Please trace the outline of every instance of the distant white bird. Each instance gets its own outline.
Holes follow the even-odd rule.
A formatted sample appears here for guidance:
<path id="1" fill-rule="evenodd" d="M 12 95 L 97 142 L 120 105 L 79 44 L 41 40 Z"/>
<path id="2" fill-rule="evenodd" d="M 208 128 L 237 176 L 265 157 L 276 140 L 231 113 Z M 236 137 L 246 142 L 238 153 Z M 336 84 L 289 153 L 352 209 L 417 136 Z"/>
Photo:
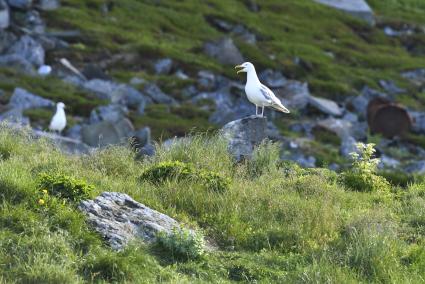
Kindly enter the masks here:
<path id="1" fill-rule="evenodd" d="M 247 81 L 245 86 L 245 90 L 248 100 L 256 106 L 256 115 L 259 116 L 258 108 L 262 107 L 261 116 L 262 118 L 264 115 L 264 107 L 271 107 L 275 109 L 284 113 L 291 113 L 281 102 L 269 88 L 261 83 L 258 78 L 255 68 L 253 64 L 249 62 L 246 62 L 242 64 L 234 67 L 243 69 L 238 70 L 237 73 L 243 72 L 247 72 Z"/>
<path id="2" fill-rule="evenodd" d="M 43 65 L 39 67 L 37 72 L 38 72 L 39 75 L 44 77 L 49 75 L 52 71 L 52 70 L 51 66 L 47 65 Z"/>
<path id="3" fill-rule="evenodd" d="M 56 131 L 60 133 L 61 133 L 66 126 L 66 119 L 65 108 L 65 104 L 61 102 L 58 102 L 56 106 L 56 112 L 52 118 L 50 123 L 49 128 L 52 131 Z"/>

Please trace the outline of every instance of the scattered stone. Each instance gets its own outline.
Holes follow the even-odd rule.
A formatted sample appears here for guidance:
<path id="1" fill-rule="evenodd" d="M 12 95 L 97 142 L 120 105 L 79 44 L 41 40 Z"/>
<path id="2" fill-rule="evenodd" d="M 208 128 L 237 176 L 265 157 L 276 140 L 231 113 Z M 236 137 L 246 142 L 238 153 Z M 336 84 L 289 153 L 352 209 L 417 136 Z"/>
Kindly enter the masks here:
<path id="1" fill-rule="evenodd" d="M 26 59 L 32 64 L 36 66 L 40 66 L 44 64 L 45 56 L 45 52 L 42 46 L 36 41 L 31 37 L 27 35 L 23 35 L 16 43 L 14 43 L 8 51 L 8 54 L 15 54 L 20 56 Z"/>
<path id="2" fill-rule="evenodd" d="M 357 148 L 356 146 L 357 142 L 353 137 L 349 136 L 343 138 L 342 140 L 340 148 L 340 152 L 342 156 L 349 158 L 351 153 L 356 152 L 357 152 Z"/>
<path id="3" fill-rule="evenodd" d="M 346 112 L 343 117 L 342 119 L 352 123 L 358 122 L 359 118 L 358 117 L 355 113 L 350 112 Z"/>
<path id="4" fill-rule="evenodd" d="M 293 161 L 300 165 L 301 167 L 308 168 L 314 168 L 316 165 L 316 158 L 312 156 L 306 156 L 300 153 L 295 153 L 288 157 L 288 159 Z"/>
<path id="5" fill-rule="evenodd" d="M 5 112 L 1 114 L 0 115 L 0 121 L 6 121 L 10 123 L 14 123 L 25 126 L 29 126 L 30 125 L 30 121 L 29 118 L 24 116 L 22 110 L 20 109 L 12 109 L 10 110 Z"/>
<path id="6" fill-rule="evenodd" d="M 252 117 L 248 117 L 230 122 L 223 127 L 221 131 L 222 135 L 228 142 L 228 149 L 231 154 L 238 162 L 244 159 L 248 159 L 252 157 L 252 154 L 256 146 L 258 146 L 263 140 L 267 138 L 266 132 L 267 124 L 267 119 L 265 118 L 254 116 L 250 116 Z"/>
<path id="7" fill-rule="evenodd" d="M 39 0 L 39 8 L 44 11 L 50 11 L 58 9 L 60 6 L 60 1 L 58 0 Z"/>
<path id="8" fill-rule="evenodd" d="M 165 59 L 161 59 L 155 62 L 154 67 L 155 73 L 158 75 L 166 75 L 170 73 L 173 66 L 173 62 L 172 59 L 168 58 L 163 58 Z"/>
<path id="9" fill-rule="evenodd" d="M 131 135 L 134 131 L 134 128 L 131 122 L 127 119 L 123 119 L 114 123 L 107 121 L 103 121 L 96 124 L 87 125 L 83 126 L 81 131 L 82 135 L 82 141 L 86 144 L 93 147 L 103 147 L 108 145 L 119 144 L 125 142 Z"/>
<path id="10" fill-rule="evenodd" d="M 345 12 L 353 16 L 364 20 L 373 26 L 375 23 L 374 14 L 372 10 L 365 0 L 343 0 L 345 1 L 337 0 L 313 0 L 323 4 L 337 9 Z"/>
<path id="11" fill-rule="evenodd" d="M 270 69 L 265 69 L 267 70 L 262 71 L 258 76 L 261 82 L 262 82 L 269 87 L 273 89 L 276 88 L 280 88 L 284 87 L 287 81 L 286 79 L 280 71 L 274 71 Z"/>
<path id="12" fill-rule="evenodd" d="M 420 87 L 421 86 L 425 84 L 425 68 L 423 69 L 419 69 L 403 72 L 401 75 L 415 85 Z"/>
<path id="13" fill-rule="evenodd" d="M 244 0 L 245 4 L 250 11 L 255 13 L 258 12 L 259 12 L 260 8 L 256 1 L 257 0 Z"/>
<path id="14" fill-rule="evenodd" d="M 23 19 L 23 25 L 28 29 L 33 32 L 37 34 L 42 34 L 45 32 L 46 26 L 38 11 L 34 10 L 31 10 L 27 11 Z"/>
<path id="15" fill-rule="evenodd" d="M 4 30 L 0 32 L 0 54 L 2 54 L 6 51 L 16 42 L 17 38 L 15 34 L 11 32 L 5 31 Z M 0 13 L 0 19 L 1 17 L 1 11 Z M 1 23 L 1 19 L 0 21 Z"/>
<path id="16" fill-rule="evenodd" d="M 86 65 L 85 65 L 82 71 L 82 73 L 88 81 L 89 80 L 96 79 L 107 80 L 111 80 L 111 77 L 106 74 L 105 73 L 102 69 L 102 68 L 95 64 L 88 64 Z"/>
<path id="17" fill-rule="evenodd" d="M 364 87 L 361 92 L 361 95 L 355 97 L 350 99 L 348 103 L 350 105 L 353 107 L 354 111 L 359 114 L 362 118 L 366 118 L 367 114 L 367 107 L 370 100 L 376 98 L 380 97 L 381 98 L 389 98 L 386 94 L 370 88 L 368 86 L 364 86 Z"/>
<path id="18" fill-rule="evenodd" d="M 168 95 L 162 92 L 162 90 L 155 84 L 148 84 L 144 89 L 145 94 L 153 100 L 154 102 L 162 104 L 174 105 L 178 104 L 176 100 Z"/>
<path id="19" fill-rule="evenodd" d="M 285 84 L 283 88 L 275 89 L 274 91 L 276 95 L 281 99 L 284 105 L 290 109 L 299 110 L 303 110 L 307 105 L 309 101 L 310 93 L 308 88 L 308 84 L 293 80 L 288 80 Z"/>
<path id="20" fill-rule="evenodd" d="M 9 104 L 8 106 L 12 109 L 18 109 L 23 110 L 35 108 L 52 107 L 56 106 L 54 105 L 56 104 L 52 101 L 33 94 L 21 88 L 15 88 L 15 89 L 10 99 Z"/>
<path id="21" fill-rule="evenodd" d="M 155 148 L 152 144 L 148 144 L 142 147 L 143 148 L 138 149 L 137 156 L 140 158 L 144 156 L 146 156 L 151 157 L 155 155 Z"/>
<path id="22" fill-rule="evenodd" d="M 422 175 L 425 174 L 425 161 L 417 161 L 408 165 L 405 169 L 405 171 L 409 173 L 413 173 Z"/>
<path id="23" fill-rule="evenodd" d="M 394 81 L 390 80 L 380 80 L 379 83 L 382 88 L 387 92 L 392 95 L 400 94 L 405 92 L 405 90 L 400 88 L 396 85 Z"/>
<path id="24" fill-rule="evenodd" d="M 393 27 L 387 26 L 383 28 L 384 34 L 391 37 L 408 36 L 412 35 L 414 34 L 414 30 L 409 28 L 401 30 L 397 30 L 392 28 Z"/>
<path id="25" fill-rule="evenodd" d="M 114 123 L 126 117 L 128 113 L 128 109 L 125 107 L 121 105 L 115 104 L 109 104 L 111 105 L 104 106 L 100 106 L 92 110 L 90 116 L 90 124 L 93 124 L 98 123 L 102 121 L 108 121 Z"/>
<path id="26" fill-rule="evenodd" d="M 181 92 L 182 97 L 186 99 L 192 98 L 197 94 L 199 93 L 197 89 L 194 85 L 190 85 L 190 86 L 185 87 Z"/>
<path id="27" fill-rule="evenodd" d="M 60 135 L 55 134 L 37 130 L 33 130 L 34 137 L 41 138 L 46 138 L 53 142 L 55 146 L 59 148 L 62 151 L 69 154 L 79 155 L 84 154 L 88 154 L 94 150 L 79 140 L 73 139 L 68 137 L 64 137 Z"/>
<path id="28" fill-rule="evenodd" d="M 421 112 L 410 111 L 409 114 L 412 118 L 412 122 L 413 122 L 412 126 L 412 130 L 417 133 L 425 134 L 425 113 Z"/>
<path id="29" fill-rule="evenodd" d="M 38 68 L 37 72 L 39 75 L 44 77 L 50 75 L 52 70 L 51 66 L 47 65 L 43 65 Z"/>
<path id="30" fill-rule="evenodd" d="M 155 242 L 156 236 L 159 232 L 163 232 L 171 234 L 173 229 L 178 228 L 179 225 L 177 221 L 136 201 L 126 194 L 114 192 L 105 192 L 93 200 L 82 201 L 78 207 L 87 217 L 89 222 L 99 234 L 100 233 L 114 250 L 122 250 L 131 240 L 138 239 L 147 242 Z"/>
<path id="31" fill-rule="evenodd" d="M 184 71 L 179 69 L 179 70 L 176 71 L 174 75 L 175 76 L 179 79 L 182 80 L 188 80 L 190 77 L 185 73 L 184 72 Z"/>
<path id="32" fill-rule="evenodd" d="M 80 124 L 76 124 L 71 127 L 66 129 L 65 131 L 65 135 L 70 138 L 72 139 L 81 141 L 81 132 L 82 126 Z"/>
<path id="33" fill-rule="evenodd" d="M 343 112 L 343 110 L 333 101 L 328 99 L 311 96 L 309 96 L 309 104 L 319 110 L 326 114 L 328 114 L 334 116 L 341 116 Z"/>
<path id="34" fill-rule="evenodd" d="M 151 144 L 151 131 L 149 127 L 144 127 L 134 132 L 133 137 L 134 137 L 136 141 L 135 141 L 137 148 L 140 148 L 146 145 Z"/>
<path id="35" fill-rule="evenodd" d="M 29 9 L 32 5 L 33 0 L 8 0 L 9 5 L 12 7 L 20 9 Z"/>
<path id="36" fill-rule="evenodd" d="M 335 134 L 342 139 L 344 139 L 351 135 L 351 130 L 352 124 L 348 121 L 342 119 L 338 119 L 331 117 L 328 118 L 320 121 L 316 124 L 315 128 L 321 128 L 326 130 Z"/>
<path id="37" fill-rule="evenodd" d="M 390 168 L 395 169 L 399 167 L 401 163 L 397 160 L 386 155 L 382 155 L 380 158 L 380 162 L 378 165 L 378 167 L 382 169 L 385 168 Z"/>
<path id="38" fill-rule="evenodd" d="M 126 105 L 133 108 L 137 108 L 142 102 L 147 103 L 151 101 L 134 88 L 128 85 L 115 83 L 115 82 L 98 79 L 93 79 L 83 83 L 83 88 L 95 94 L 100 98 L 109 100 L 115 104 L 121 104 Z"/>
<path id="39" fill-rule="evenodd" d="M 203 91 L 211 91 L 215 90 L 217 86 L 217 82 L 216 77 L 212 72 L 204 70 L 202 70 L 198 72 L 198 76 L 199 78 L 197 82 L 199 89 Z"/>
<path id="40" fill-rule="evenodd" d="M 248 30 L 246 27 L 240 24 L 238 24 L 232 29 L 232 33 L 245 42 L 253 45 L 257 43 L 256 35 Z"/>
<path id="41" fill-rule="evenodd" d="M 141 85 L 145 83 L 147 81 L 142 78 L 137 77 L 133 77 L 130 81 L 129 83 L 132 85 Z"/>
<path id="42" fill-rule="evenodd" d="M 220 40 L 215 42 L 209 42 L 204 45 L 204 52 L 209 56 L 216 59 L 218 61 L 223 64 L 232 65 L 241 64 L 244 60 L 244 59 L 238 48 L 235 45 L 231 38 L 224 38 Z"/>
<path id="43" fill-rule="evenodd" d="M 28 75 L 33 75 L 37 74 L 33 66 L 28 60 L 21 56 L 16 54 L 10 54 L 6 55 L 0 56 L 0 66 L 3 67 L 8 67 L 8 68 L 12 67 L 17 70 Z"/>
<path id="44" fill-rule="evenodd" d="M 0 30 L 8 28 L 10 23 L 10 13 L 9 8 L 5 0 L 0 0 Z"/>

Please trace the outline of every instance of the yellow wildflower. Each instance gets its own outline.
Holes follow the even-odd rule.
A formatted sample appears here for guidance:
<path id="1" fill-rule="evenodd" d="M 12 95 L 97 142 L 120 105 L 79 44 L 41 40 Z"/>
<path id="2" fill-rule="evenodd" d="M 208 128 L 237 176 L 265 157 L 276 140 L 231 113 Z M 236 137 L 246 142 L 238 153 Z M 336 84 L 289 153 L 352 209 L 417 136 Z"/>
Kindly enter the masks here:
<path id="1" fill-rule="evenodd" d="M 44 205 L 45 203 L 46 202 L 42 199 L 39 199 L 38 202 L 39 205 Z"/>
<path id="2" fill-rule="evenodd" d="M 44 189 L 41 191 L 45 194 L 48 194 L 48 191 L 45 189 Z"/>

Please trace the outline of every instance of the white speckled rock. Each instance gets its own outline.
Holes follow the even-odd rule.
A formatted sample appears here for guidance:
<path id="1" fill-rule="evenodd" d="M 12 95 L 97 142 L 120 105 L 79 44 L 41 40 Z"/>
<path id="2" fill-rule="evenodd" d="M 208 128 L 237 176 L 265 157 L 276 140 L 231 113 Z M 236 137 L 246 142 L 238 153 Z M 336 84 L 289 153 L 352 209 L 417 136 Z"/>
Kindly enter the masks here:
<path id="1" fill-rule="evenodd" d="M 351 15 L 364 20 L 371 24 L 375 24 L 374 14 L 372 10 L 365 0 L 313 0 L 323 4 L 346 12 Z"/>
<path id="2" fill-rule="evenodd" d="M 136 201 L 126 194 L 114 192 L 104 192 L 93 200 L 82 201 L 78 207 L 88 218 L 89 222 L 94 228 L 98 232 L 104 237 L 113 249 L 118 250 L 123 249 L 128 242 L 134 239 L 140 239 L 147 242 L 154 241 L 158 232 L 162 232 L 171 233 L 173 229 L 179 227 L 179 223 L 171 217 L 154 210 Z"/>

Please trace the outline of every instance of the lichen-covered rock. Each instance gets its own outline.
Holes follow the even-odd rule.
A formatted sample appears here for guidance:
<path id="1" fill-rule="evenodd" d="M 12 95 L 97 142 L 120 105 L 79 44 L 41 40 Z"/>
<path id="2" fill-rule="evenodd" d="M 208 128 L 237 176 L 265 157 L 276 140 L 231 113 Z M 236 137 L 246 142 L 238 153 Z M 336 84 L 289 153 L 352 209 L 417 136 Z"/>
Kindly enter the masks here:
<path id="1" fill-rule="evenodd" d="M 118 144 L 125 142 L 129 138 L 134 131 L 134 128 L 131 122 L 128 119 L 124 118 L 115 122 L 107 121 L 102 121 L 98 123 L 89 125 L 84 125 L 81 131 L 82 137 L 82 141 L 87 144 L 93 147 L 101 146 L 100 147 L 109 145 Z"/>
<path id="2" fill-rule="evenodd" d="M 267 120 L 265 117 L 252 116 L 232 121 L 227 124 L 221 129 L 223 137 L 228 141 L 228 150 L 234 157 L 238 161 L 240 161 L 247 158 L 251 158 L 255 147 L 259 145 L 263 140 L 267 138 L 266 129 L 267 131 Z"/>
<path id="3" fill-rule="evenodd" d="M 205 44 L 204 48 L 204 52 L 211 57 L 215 58 L 218 61 L 223 64 L 227 64 L 232 65 L 241 64 L 244 60 L 242 55 L 239 50 L 236 46 L 231 38 L 224 38 L 216 42 L 210 42 Z"/>
<path id="4" fill-rule="evenodd" d="M 151 242 L 155 241 L 157 233 L 162 232 L 171 234 L 173 229 L 179 227 L 178 222 L 170 217 L 152 209 L 136 201 L 126 194 L 114 192 L 105 192 L 93 200 L 82 201 L 78 207 L 87 217 L 89 222 L 94 228 L 98 232 L 104 237 L 113 249 L 118 250 L 123 249 L 128 242 L 135 239 L 139 239 L 146 242 Z"/>

